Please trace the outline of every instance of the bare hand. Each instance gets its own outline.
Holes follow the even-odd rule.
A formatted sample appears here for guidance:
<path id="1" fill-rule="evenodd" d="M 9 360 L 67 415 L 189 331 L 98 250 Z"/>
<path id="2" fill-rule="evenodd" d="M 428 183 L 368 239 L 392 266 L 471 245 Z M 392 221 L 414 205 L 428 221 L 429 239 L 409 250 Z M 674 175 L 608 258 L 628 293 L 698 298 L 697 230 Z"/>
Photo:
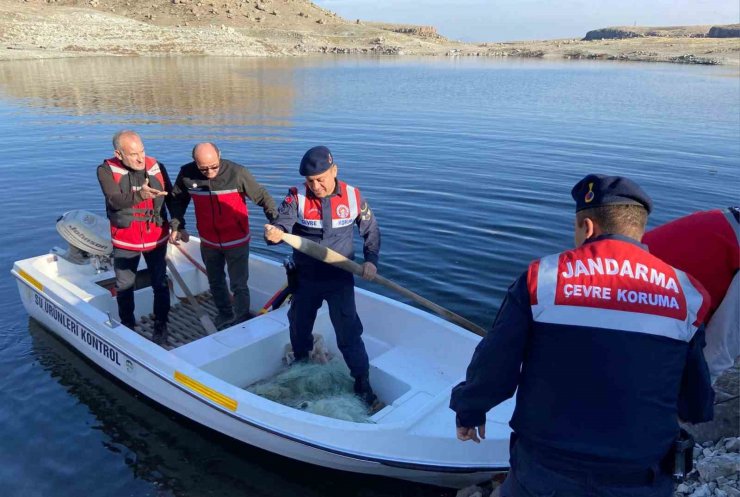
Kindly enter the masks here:
<path id="1" fill-rule="evenodd" d="M 140 193 L 141 197 L 145 200 L 167 195 L 167 192 L 159 190 L 149 187 L 149 181 L 147 177 L 144 183 L 141 188 Z"/>
<path id="2" fill-rule="evenodd" d="M 457 427 L 457 438 L 462 441 L 466 441 L 471 440 L 476 443 L 480 443 L 481 440 L 485 439 L 485 424 L 476 427 L 471 428 L 467 427 Z"/>
<path id="3" fill-rule="evenodd" d="M 264 237 L 266 241 L 273 243 L 280 243 L 282 240 L 282 236 L 283 232 L 281 229 L 269 224 L 264 224 Z"/>
<path id="4" fill-rule="evenodd" d="M 362 266 L 362 277 L 367 280 L 373 280 L 377 274 L 377 268 L 373 263 L 369 262 L 364 262 Z"/>
<path id="5" fill-rule="evenodd" d="M 170 233 L 169 242 L 174 245 L 179 245 L 179 241 L 187 243 L 189 240 L 189 233 L 184 229 L 177 231 L 173 231 Z"/>

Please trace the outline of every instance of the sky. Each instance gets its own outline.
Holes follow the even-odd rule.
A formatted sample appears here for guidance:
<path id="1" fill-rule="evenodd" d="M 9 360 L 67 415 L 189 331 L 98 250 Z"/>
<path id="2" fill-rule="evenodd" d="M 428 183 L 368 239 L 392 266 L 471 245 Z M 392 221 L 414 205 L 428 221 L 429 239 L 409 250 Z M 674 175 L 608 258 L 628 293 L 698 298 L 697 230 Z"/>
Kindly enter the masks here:
<path id="1" fill-rule="evenodd" d="M 740 1 L 734 0 L 487 0 L 314 0 L 315 3 L 349 20 L 359 20 L 434 25 L 443 36 L 464 41 L 506 41 L 569 38 L 582 38 L 588 30 L 617 25 L 660 26 L 740 23 Z"/>

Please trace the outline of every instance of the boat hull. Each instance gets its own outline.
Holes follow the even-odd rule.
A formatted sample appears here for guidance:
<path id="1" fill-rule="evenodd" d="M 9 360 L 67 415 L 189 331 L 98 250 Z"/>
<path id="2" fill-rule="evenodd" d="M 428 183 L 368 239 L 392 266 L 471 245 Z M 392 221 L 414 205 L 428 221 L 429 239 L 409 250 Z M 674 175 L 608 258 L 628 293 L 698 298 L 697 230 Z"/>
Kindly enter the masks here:
<path id="1" fill-rule="evenodd" d="M 457 488 L 490 478 L 492 471 L 505 470 L 506 449 L 500 449 L 497 464 L 437 464 L 400 457 L 384 457 L 361 453 L 362 446 L 354 447 L 352 440 L 345 444 L 327 444 L 325 440 L 312 440 L 305 435 L 312 430 L 293 433 L 278 424 L 271 426 L 258 416 L 250 419 L 244 406 L 234 409 L 200 379 L 202 372 L 178 360 L 173 361 L 172 354 L 139 336 L 127 336 L 119 330 L 128 330 L 94 307 L 77 298 L 62 286 L 33 275 L 17 266 L 13 269 L 23 304 L 29 315 L 58 336 L 85 357 L 113 376 L 154 401 L 196 422 L 247 444 L 290 458 L 317 465 L 346 471 L 397 478 L 434 485 Z M 362 433 L 354 443 L 363 446 Z M 504 444 L 505 440 L 490 443 Z"/>

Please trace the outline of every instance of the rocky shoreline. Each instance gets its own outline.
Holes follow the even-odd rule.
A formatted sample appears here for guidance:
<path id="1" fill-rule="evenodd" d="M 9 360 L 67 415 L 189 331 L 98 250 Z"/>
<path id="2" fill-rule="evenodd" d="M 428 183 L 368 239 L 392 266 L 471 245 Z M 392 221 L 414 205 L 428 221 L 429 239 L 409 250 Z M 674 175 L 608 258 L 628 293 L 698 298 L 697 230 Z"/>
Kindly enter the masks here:
<path id="1" fill-rule="evenodd" d="M 0 60 L 35 58 L 76 57 L 94 55 L 138 56 L 195 55 L 267 57 L 276 56 L 303 56 L 331 54 L 462 57 L 505 57 L 660 62 L 740 66 L 740 45 L 737 38 L 715 38 L 686 29 L 662 31 L 658 28 L 642 28 L 650 35 L 630 34 L 611 38 L 591 36 L 592 40 L 576 39 L 496 43 L 465 43 L 447 39 L 430 26 L 403 25 L 346 20 L 306 0 L 123 0 L 0 0 Z M 715 32 L 733 33 L 732 27 L 717 26 Z"/>
<path id="2" fill-rule="evenodd" d="M 675 485 L 674 497 L 740 497 L 740 437 L 722 438 L 716 442 L 706 442 L 702 444 L 696 444 L 694 448 L 694 468 L 683 482 Z M 455 497 L 500 497 L 501 478 L 484 485 L 467 487 L 458 491 Z"/>
<path id="3" fill-rule="evenodd" d="M 735 366 L 723 372 L 714 385 L 715 395 L 715 415 L 713 421 L 697 425 L 685 425 L 684 428 L 691 432 L 697 442 L 693 448 L 694 467 L 683 482 L 675 485 L 674 497 L 740 497 L 740 362 L 736 362 Z M 485 485 L 471 486 L 458 491 L 456 497 L 499 497 L 500 493 L 499 487 L 505 475 L 501 474 Z"/>

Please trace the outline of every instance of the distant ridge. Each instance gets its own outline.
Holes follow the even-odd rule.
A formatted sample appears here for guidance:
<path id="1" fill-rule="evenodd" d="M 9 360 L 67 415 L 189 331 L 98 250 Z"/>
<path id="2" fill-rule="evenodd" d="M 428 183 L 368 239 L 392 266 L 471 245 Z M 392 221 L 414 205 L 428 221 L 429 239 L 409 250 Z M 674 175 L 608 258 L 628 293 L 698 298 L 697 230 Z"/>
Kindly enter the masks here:
<path id="1" fill-rule="evenodd" d="M 439 34 L 434 26 L 348 20 L 307 0 L 0 0 L 0 60 L 101 55 L 133 56 L 138 55 L 190 55 L 252 57 L 276 57 L 334 55 L 471 57 L 503 57 L 664 62 L 687 64 L 729 64 L 740 67 L 739 25 L 646 27 L 617 26 L 590 31 L 584 40 L 570 39 L 499 42 L 465 42 L 449 39 Z M 382 19 L 384 12 L 380 11 L 374 17 Z M 602 42 L 585 40 L 614 40 Z"/>
<path id="2" fill-rule="evenodd" d="M 694 38 L 719 38 L 740 37 L 740 24 L 728 24 L 730 25 L 709 26 L 711 25 L 654 27 L 634 26 L 630 27 L 622 26 L 609 27 L 588 31 L 583 39 L 585 41 L 608 39 L 623 39 L 647 37 Z"/>

